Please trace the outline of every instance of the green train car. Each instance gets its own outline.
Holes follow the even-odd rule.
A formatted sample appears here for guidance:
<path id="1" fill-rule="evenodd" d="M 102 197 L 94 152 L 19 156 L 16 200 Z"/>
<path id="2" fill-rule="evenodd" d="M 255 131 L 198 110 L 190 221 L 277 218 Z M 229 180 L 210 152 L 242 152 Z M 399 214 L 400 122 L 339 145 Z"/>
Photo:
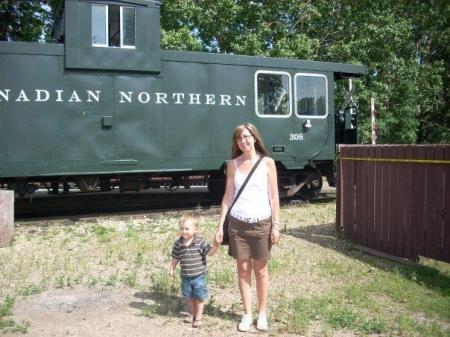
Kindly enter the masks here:
<path id="1" fill-rule="evenodd" d="M 316 195 L 320 189 L 324 175 L 332 186 L 334 179 L 335 144 L 339 142 L 356 142 L 356 127 L 348 110 L 336 113 L 334 100 L 336 81 L 363 76 L 367 70 L 358 65 L 260 57 L 160 50 L 160 2 L 147 0 L 105 1 L 66 0 L 55 30 L 56 43 L 0 42 L 0 188 L 14 189 L 20 196 L 30 195 L 40 185 L 56 191 L 61 184 L 67 187 L 75 186 L 82 191 L 105 191 L 119 185 L 121 192 L 165 185 L 171 189 L 205 182 L 213 194 L 220 195 L 224 187 L 224 166 L 229 158 L 232 132 L 239 123 L 250 122 L 260 129 L 267 147 L 277 164 L 281 196 L 292 196 L 301 193 Z"/>

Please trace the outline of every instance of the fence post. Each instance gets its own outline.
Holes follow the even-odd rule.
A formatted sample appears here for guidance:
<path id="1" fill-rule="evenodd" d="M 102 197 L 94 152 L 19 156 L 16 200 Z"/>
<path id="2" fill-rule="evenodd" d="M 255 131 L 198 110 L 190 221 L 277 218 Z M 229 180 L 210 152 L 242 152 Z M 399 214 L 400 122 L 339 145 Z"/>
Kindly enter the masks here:
<path id="1" fill-rule="evenodd" d="M 0 247 L 5 247 L 9 245 L 12 239 L 14 232 L 14 192 L 12 191 L 0 190 Z"/>

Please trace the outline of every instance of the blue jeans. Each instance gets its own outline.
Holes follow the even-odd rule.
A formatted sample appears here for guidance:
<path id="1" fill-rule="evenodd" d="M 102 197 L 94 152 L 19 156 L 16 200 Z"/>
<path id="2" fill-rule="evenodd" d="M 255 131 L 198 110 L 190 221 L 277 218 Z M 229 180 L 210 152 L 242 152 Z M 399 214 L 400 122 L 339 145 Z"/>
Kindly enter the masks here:
<path id="1" fill-rule="evenodd" d="M 181 276 L 181 285 L 183 297 L 187 300 L 193 298 L 201 300 L 205 300 L 208 295 L 206 282 L 204 274 L 197 276 L 191 277 L 187 277 Z"/>

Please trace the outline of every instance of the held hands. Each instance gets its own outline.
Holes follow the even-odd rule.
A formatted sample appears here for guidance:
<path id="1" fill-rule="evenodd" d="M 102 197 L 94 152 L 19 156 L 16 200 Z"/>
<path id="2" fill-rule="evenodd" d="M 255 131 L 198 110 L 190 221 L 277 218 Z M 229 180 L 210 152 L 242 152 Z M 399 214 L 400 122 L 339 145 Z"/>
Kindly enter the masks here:
<path id="1" fill-rule="evenodd" d="M 214 237 L 214 244 L 220 245 L 222 243 L 223 239 L 223 228 L 222 226 L 218 226 Z"/>

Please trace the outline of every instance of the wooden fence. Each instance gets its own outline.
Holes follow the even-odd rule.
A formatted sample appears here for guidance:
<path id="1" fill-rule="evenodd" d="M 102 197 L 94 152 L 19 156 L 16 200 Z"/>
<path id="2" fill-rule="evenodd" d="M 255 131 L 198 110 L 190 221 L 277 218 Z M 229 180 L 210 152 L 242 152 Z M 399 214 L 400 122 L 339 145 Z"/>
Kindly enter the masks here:
<path id="1" fill-rule="evenodd" d="M 415 260 L 419 255 L 448 262 L 450 262 L 450 145 L 340 145 L 338 149 L 337 168 L 337 205 L 336 224 L 339 229 L 343 230 L 344 236 L 356 244 L 394 256 Z"/>

